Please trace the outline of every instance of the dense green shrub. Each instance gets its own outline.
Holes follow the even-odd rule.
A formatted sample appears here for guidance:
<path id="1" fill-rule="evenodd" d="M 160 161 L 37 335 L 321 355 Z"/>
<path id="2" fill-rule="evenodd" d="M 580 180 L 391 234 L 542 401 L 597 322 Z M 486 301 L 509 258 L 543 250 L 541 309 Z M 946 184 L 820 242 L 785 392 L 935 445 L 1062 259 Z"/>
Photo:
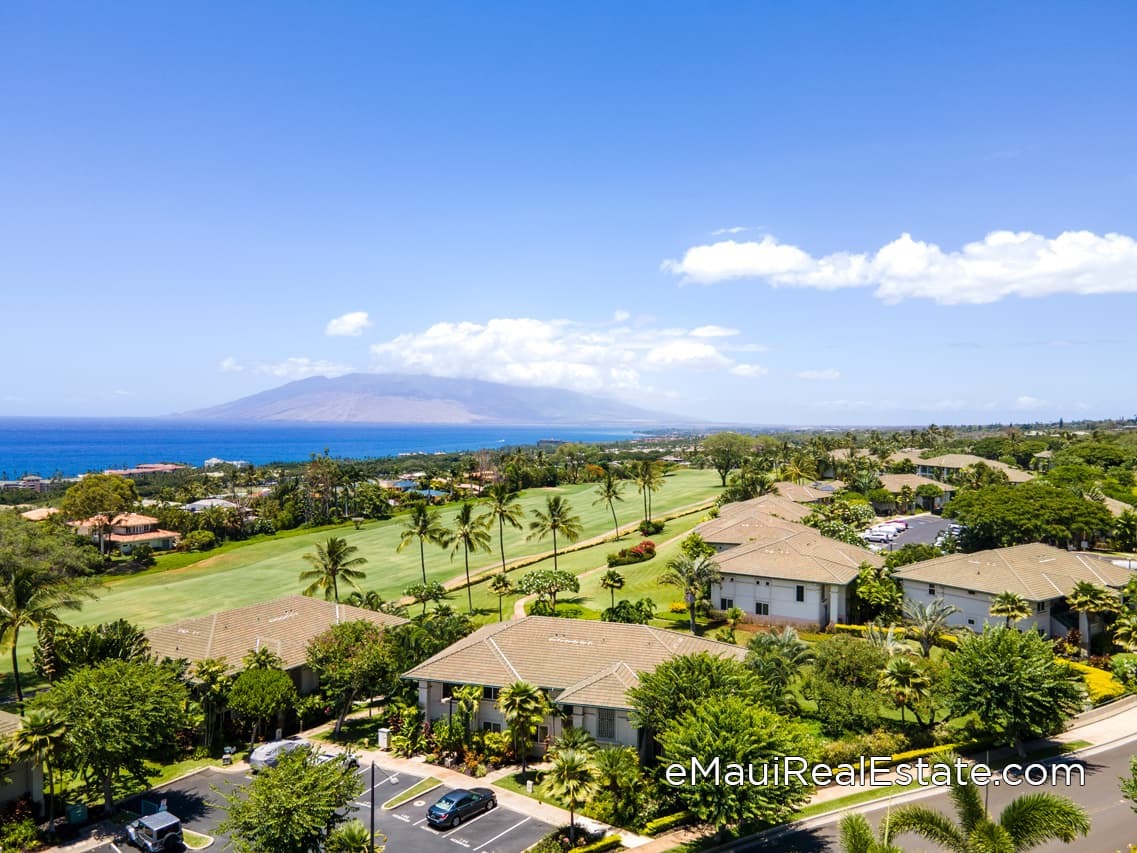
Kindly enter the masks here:
<path id="1" fill-rule="evenodd" d="M 641 520 L 637 528 L 641 535 L 647 536 L 656 535 L 664 531 L 665 526 L 663 522 L 655 520 Z"/>
<path id="2" fill-rule="evenodd" d="M 689 825 L 697 821 L 697 817 L 687 810 L 663 816 L 647 822 L 643 827 L 642 834 L 649 836 L 658 835 L 676 828 Z"/>
<path id="3" fill-rule="evenodd" d="M 902 734 L 881 729 L 877 729 L 869 733 L 840 739 L 825 744 L 822 749 L 822 762 L 832 767 L 839 764 L 854 763 L 862 756 L 891 756 L 908 746 L 906 738 Z"/>
<path id="4" fill-rule="evenodd" d="M 195 530 L 186 535 L 181 541 L 178 546 L 179 550 L 195 552 L 212 550 L 217 544 L 217 538 L 213 532 L 205 530 Z"/>
<path id="5" fill-rule="evenodd" d="M 635 546 L 623 549 L 607 555 L 607 566 L 612 567 L 635 564 L 651 559 L 655 556 L 656 548 L 654 542 L 645 539 Z"/>

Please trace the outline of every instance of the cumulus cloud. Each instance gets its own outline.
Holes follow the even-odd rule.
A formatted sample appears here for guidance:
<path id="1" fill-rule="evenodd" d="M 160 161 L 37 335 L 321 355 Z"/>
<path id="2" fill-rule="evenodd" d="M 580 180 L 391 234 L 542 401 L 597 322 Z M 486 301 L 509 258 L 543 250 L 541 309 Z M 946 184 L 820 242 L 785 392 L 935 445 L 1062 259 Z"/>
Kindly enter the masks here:
<path id="1" fill-rule="evenodd" d="M 618 309 L 613 314 L 613 320 L 618 323 L 622 323 L 625 322 L 631 318 L 630 312 L 622 309 Z"/>
<path id="2" fill-rule="evenodd" d="M 346 313 L 327 322 L 324 333 L 329 336 L 360 336 L 364 330 L 372 325 L 367 312 L 358 311 Z"/>
<path id="3" fill-rule="evenodd" d="M 372 368 L 377 371 L 400 371 L 458 378 L 469 377 L 520 385 L 561 387 L 579 391 L 606 392 L 649 388 L 645 374 L 675 371 L 723 371 L 741 367 L 715 342 L 720 335 L 706 335 L 706 326 L 698 329 L 635 327 L 614 328 L 606 323 L 591 325 L 563 320 L 540 320 L 529 318 L 495 318 L 484 323 L 462 322 L 439 322 L 422 331 L 403 333 L 390 340 L 371 345 Z"/>
<path id="4" fill-rule="evenodd" d="M 219 371 L 229 373 L 241 372 L 244 368 L 234 356 L 226 356 L 219 364 Z"/>
<path id="5" fill-rule="evenodd" d="M 1016 398 L 1015 403 L 1015 408 L 1022 410 L 1030 410 L 1037 409 L 1045 405 L 1045 401 L 1029 395 L 1021 395 Z"/>
<path id="6" fill-rule="evenodd" d="M 816 381 L 831 381 L 840 378 L 840 371 L 834 368 L 827 368 L 825 369 L 813 369 L 800 371 L 797 375 L 800 379 Z"/>
<path id="7" fill-rule="evenodd" d="M 769 369 L 759 365 L 746 363 L 740 363 L 730 367 L 729 372 L 733 375 L 746 378 L 754 378 L 766 375 Z"/>
<path id="8" fill-rule="evenodd" d="M 946 251 L 936 244 L 916 240 L 906 233 L 872 253 L 837 252 L 816 257 L 794 245 L 782 243 L 768 235 L 757 241 L 724 241 L 688 248 L 681 260 L 664 260 L 662 269 L 692 283 L 708 285 L 725 280 L 751 278 L 768 280 L 774 286 L 805 287 L 825 290 L 874 286 L 877 298 L 893 303 L 909 298 L 927 298 L 943 304 L 985 304 L 1010 296 L 1031 298 L 1063 293 L 1081 295 L 1137 292 L 1137 239 L 1118 233 L 1099 235 L 1086 231 L 1066 231 L 1051 239 L 1031 232 L 996 231 L 955 251 Z"/>
<path id="9" fill-rule="evenodd" d="M 331 377 L 343 375 L 352 372 L 352 366 L 325 360 L 316 360 L 305 357 L 291 357 L 277 362 L 262 362 L 255 365 L 254 369 L 257 373 L 290 380 L 294 380 L 306 378 L 313 376 L 326 376 Z"/>
<path id="10" fill-rule="evenodd" d="M 739 330 L 715 325 L 704 325 L 695 328 L 689 332 L 692 337 L 702 338 L 731 337 L 740 334 Z"/>

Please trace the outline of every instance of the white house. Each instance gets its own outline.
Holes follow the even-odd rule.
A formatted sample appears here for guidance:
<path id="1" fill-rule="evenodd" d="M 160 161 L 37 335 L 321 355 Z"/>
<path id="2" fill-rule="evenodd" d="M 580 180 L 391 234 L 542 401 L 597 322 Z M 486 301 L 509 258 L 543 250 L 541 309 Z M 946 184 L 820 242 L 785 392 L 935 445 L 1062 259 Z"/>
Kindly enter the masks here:
<path id="1" fill-rule="evenodd" d="M 1065 604 L 1065 598 L 1081 580 L 1116 590 L 1124 586 L 1131 574 L 1129 570 L 1085 553 L 1073 552 L 1040 543 L 1035 543 L 966 554 L 951 554 L 901 568 L 896 574 L 907 599 L 926 603 L 939 597 L 960 610 L 949 619 L 950 624 L 981 630 L 985 624 L 1003 624 L 1003 618 L 989 616 L 993 597 L 1003 592 L 1015 592 L 1030 603 L 1035 615 L 1018 623 L 1019 628 L 1038 630 L 1048 636 L 1065 634 L 1068 629 L 1078 626 L 1078 621 Z"/>
<path id="2" fill-rule="evenodd" d="M 0 806 L 6 805 L 26 796 L 39 806 L 42 806 L 44 793 L 42 768 L 37 764 L 28 760 L 19 760 L 0 772 Z M 8 739 L 21 729 L 22 722 L 19 716 L 0 710 L 0 739 Z"/>
<path id="3" fill-rule="evenodd" d="M 639 675 L 674 657 L 701 652 L 741 659 L 746 655 L 743 648 L 648 626 L 536 616 L 485 625 L 402 675 L 418 683 L 419 701 L 428 719 L 435 720 L 453 714 L 452 693 L 456 686 L 479 685 L 483 690 L 474 725 L 484 730 L 502 731 L 507 725 L 495 704 L 501 688 L 518 681 L 527 681 L 543 689 L 565 718 L 551 714 L 537 730 L 538 750 L 559 734 L 563 725 L 584 729 L 602 743 L 641 747 L 629 714 L 632 707 L 626 692 L 639 683 Z"/>

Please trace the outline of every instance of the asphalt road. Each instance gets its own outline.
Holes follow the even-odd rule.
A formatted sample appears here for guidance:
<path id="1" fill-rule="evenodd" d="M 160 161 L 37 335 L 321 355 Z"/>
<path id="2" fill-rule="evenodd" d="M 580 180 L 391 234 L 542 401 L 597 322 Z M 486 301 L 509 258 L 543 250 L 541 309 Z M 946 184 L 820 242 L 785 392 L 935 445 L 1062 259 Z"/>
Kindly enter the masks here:
<path id="1" fill-rule="evenodd" d="M 1066 785 L 1063 779 L 1053 786 L 1035 787 L 1009 787 L 1004 780 L 989 786 L 989 811 L 995 816 L 1011 800 L 1025 793 L 1049 791 L 1067 796 L 1085 807 L 1089 811 L 1092 827 L 1089 836 L 1070 845 L 1054 842 L 1033 849 L 1041 853 L 1078 852 L 1111 853 L 1128 849 L 1129 844 L 1137 841 L 1137 817 L 1128 801 L 1122 799 L 1118 785 L 1120 777 L 1128 774 L 1130 758 L 1137 746 L 1133 741 L 1121 745 L 1084 751 L 1084 757 L 1074 756 L 1046 763 L 1047 765 L 1080 764 L 1085 768 L 1084 786 L 1077 783 Z M 820 817 L 804 822 L 804 826 L 792 826 L 739 842 L 731 847 L 731 851 L 767 851 L 771 853 L 816 853 L 839 850 L 837 825 L 841 815 Z M 892 839 L 905 851 L 939 851 L 944 850 L 912 834 Z M 941 791 L 915 800 L 921 805 L 934 808 L 948 815 L 954 815 L 947 793 Z M 874 827 L 878 827 L 890 804 L 886 799 L 859 808 Z"/>
<path id="2" fill-rule="evenodd" d="M 907 520 L 908 529 L 898 534 L 891 544 L 894 550 L 906 544 L 933 544 L 938 533 L 948 527 L 952 522 L 939 516 L 931 515 L 921 515 Z M 888 550 L 887 544 L 884 550 Z"/>
<path id="3" fill-rule="evenodd" d="M 453 830 L 436 830 L 426 824 L 426 808 L 451 789 L 445 786 L 434 789 L 395 809 L 382 809 L 382 804 L 417 783 L 422 778 L 402 773 L 393 773 L 376 766 L 375 787 L 371 789 L 370 770 L 369 766 L 360 769 L 365 789 L 356 803 L 352 816 L 369 823 L 372 796 L 375 801 L 375 828 L 388 837 L 386 850 L 412 850 L 424 853 L 456 853 L 455 845 L 472 853 L 520 853 L 553 829 L 547 824 L 501 806 L 469 820 Z M 229 840 L 215 831 L 226 813 L 210 804 L 221 801 L 221 794 L 248 783 L 250 776 L 207 770 L 145 795 L 145 799 L 155 803 L 166 800 L 168 810 L 182 818 L 184 827 L 216 838 L 210 850 L 223 850 Z M 97 848 L 96 853 L 128 853 L 134 849 L 125 845 L 107 844 Z M 138 798 L 124 805 L 132 811 L 139 811 L 141 807 Z"/>

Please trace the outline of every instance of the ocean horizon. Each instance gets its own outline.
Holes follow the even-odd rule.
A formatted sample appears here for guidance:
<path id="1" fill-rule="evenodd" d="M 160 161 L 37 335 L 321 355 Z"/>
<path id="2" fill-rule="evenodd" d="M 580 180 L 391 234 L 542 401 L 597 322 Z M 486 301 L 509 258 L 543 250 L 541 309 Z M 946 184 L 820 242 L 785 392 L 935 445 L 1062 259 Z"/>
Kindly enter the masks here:
<path id="1" fill-rule="evenodd" d="M 193 421 L 170 418 L 88 418 L 0 417 L 0 479 L 13 479 L 29 474 L 70 476 L 112 468 L 128 468 L 142 463 L 169 462 L 201 466 L 206 459 L 243 460 L 257 465 L 302 461 L 327 449 L 332 457 L 361 459 L 396 456 L 400 454 L 468 451 L 534 444 L 545 439 L 581 442 L 625 441 L 636 436 L 632 427 L 491 425 L 411 425 Z"/>

